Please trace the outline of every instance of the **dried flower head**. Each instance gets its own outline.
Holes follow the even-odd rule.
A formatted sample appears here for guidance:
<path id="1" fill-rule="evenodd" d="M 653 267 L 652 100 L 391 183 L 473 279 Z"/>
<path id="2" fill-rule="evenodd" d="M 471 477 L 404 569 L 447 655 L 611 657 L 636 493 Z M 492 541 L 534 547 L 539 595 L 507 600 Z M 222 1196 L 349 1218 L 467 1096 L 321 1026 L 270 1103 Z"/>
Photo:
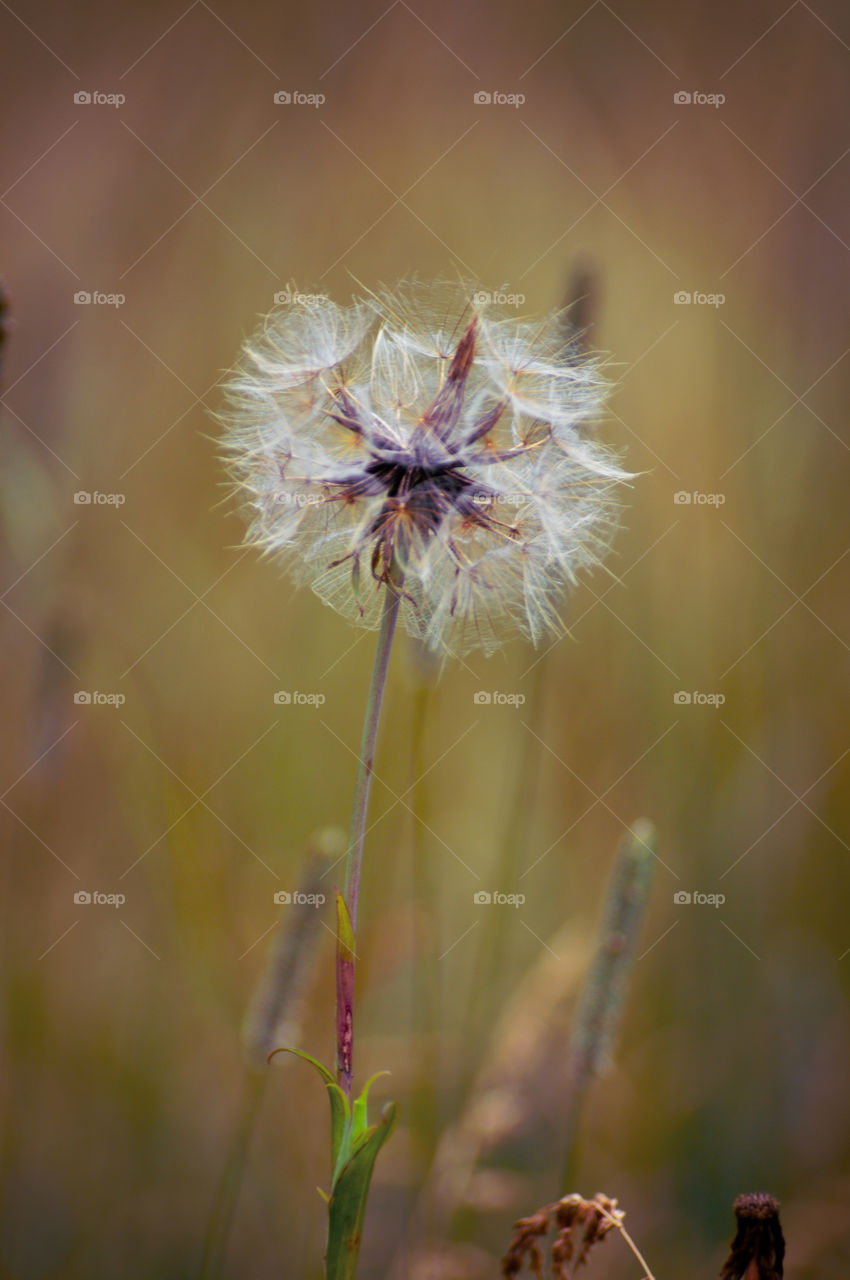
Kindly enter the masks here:
<path id="1" fill-rule="evenodd" d="M 344 307 L 312 294 L 271 314 L 246 346 L 240 367 L 228 386 L 225 450 L 253 515 L 248 538 L 268 552 L 283 554 L 298 580 L 310 583 L 319 596 L 356 622 L 376 627 L 386 590 L 402 592 L 401 616 L 408 631 L 436 649 L 497 648 L 512 623 L 536 642 L 544 633 L 562 629 L 558 611 L 564 588 L 603 557 L 615 524 L 615 486 L 628 478 L 605 449 L 578 432 L 599 413 L 604 385 L 594 362 L 565 352 L 563 327 L 556 312 L 537 325 L 502 315 L 456 288 L 409 286 Z"/>
<path id="2" fill-rule="evenodd" d="M 733 1205 L 737 1226 L 736 1234 L 730 1247 L 730 1253 L 721 1271 L 721 1280 L 782 1280 L 784 1264 L 785 1242 L 779 1216 L 779 1202 L 768 1193 L 747 1193 L 738 1197 Z"/>

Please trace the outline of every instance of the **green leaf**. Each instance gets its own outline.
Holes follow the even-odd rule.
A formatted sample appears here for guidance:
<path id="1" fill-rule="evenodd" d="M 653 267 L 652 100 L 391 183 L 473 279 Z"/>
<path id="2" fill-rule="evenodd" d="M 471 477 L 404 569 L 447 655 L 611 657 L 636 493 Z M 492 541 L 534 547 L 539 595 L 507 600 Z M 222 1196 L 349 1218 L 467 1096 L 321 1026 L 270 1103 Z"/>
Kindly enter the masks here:
<path id="1" fill-rule="evenodd" d="M 386 1069 L 372 1075 L 366 1083 L 359 1097 L 354 1100 L 352 1111 L 352 1136 L 355 1143 L 368 1126 L 367 1114 L 368 1094 L 371 1086 L 375 1080 L 382 1076 L 391 1074 Z"/>
<path id="2" fill-rule="evenodd" d="M 350 1157 L 336 1179 L 329 1206 L 329 1222 L 326 1267 L 327 1280 L 355 1280 L 371 1178 L 378 1152 L 391 1134 L 398 1120 L 399 1109 L 397 1104 L 391 1103 L 385 1108 L 380 1123 L 362 1133 Z"/>
<path id="3" fill-rule="evenodd" d="M 331 1167 L 335 1174 L 337 1165 L 348 1158 L 350 1146 L 351 1113 L 349 1103 L 344 1093 L 337 1084 L 331 1071 L 312 1056 L 301 1050 L 287 1047 L 275 1052 L 289 1052 L 311 1064 L 318 1072 L 323 1079 L 329 1095 L 331 1110 Z"/>
<path id="4" fill-rule="evenodd" d="M 331 1167 L 335 1179 L 337 1166 L 348 1157 L 345 1151 L 351 1128 L 349 1102 L 344 1092 L 334 1081 L 326 1085 L 329 1094 L 331 1109 Z"/>
<path id="5" fill-rule="evenodd" d="M 320 1190 L 320 1194 L 327 1203 L 329 1216 L 326 1258 L 326 1280 L 355 1280 L 371 1179 L 379 1150 L 390 1136 L 398 1120 L 399 1106 L 393 1102 L 385 1106 L 380 1123 L 368 1127 L 367 1110 L 369 1091 L 375 1080 L 389 1072 L 381 1071 L 370 1077 L 353 1106 L 329 1069 L 304 1051 L 288 1047 L 274 1052 L 289 1052 L 311 1064 L 321 1077 L 327 1089 L 331 1107 L 332 1187 L 330 1196 Z M 340 897 L 340 948 L 354 942 L 349 917 Z"/>
<path id="6" fill-rule="evenodd" d="M 285 1046 L 274 1051 L 275 1053 L 286 1052 L 291 1053 L 311 1064 L 319 1073 L 326 1084 L 330 1084 L 335 1083 L 333 1074 L 319 1061 L 307 1053 L 297 1048 Z"/>
<path id="7" fill-rule="evenodd" d="M 373 1081 L 381 1076 L 391 1074 L 387 1071 L 379 1071 L 368 1080 L 359 1098 L 355 1099 L 350 1113 L 346 1110 L 344 1130 L 339 1144 L 335 1146 L 332 1181 L 332 1193 L 340 1172 L 357 1148 L 362 1137 L 368 1127 L 367 1110 L 368 1093 Z M 339 1090 L 347 1109 L 348 1102 L 341 1090 Z"/>

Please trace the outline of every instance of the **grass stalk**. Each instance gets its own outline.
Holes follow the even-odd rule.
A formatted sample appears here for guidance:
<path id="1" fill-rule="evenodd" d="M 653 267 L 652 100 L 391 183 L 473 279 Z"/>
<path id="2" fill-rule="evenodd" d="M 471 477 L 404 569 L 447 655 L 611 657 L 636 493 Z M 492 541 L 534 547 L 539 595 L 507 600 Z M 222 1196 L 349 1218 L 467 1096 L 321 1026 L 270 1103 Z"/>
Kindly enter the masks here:
<path id="1" fill-rule="evenodd" d="M 605 1073 L 610 1067 L 641 927 L 647 906 L 657 845 L 657 836 L 653 826 L 645 820 L 638 820 L 631 828 L 620 846 L 607 890 L 593 956 L 576 1008 L 568 1052 L 564 1101 L 566 1115 L 564 1191 L 573 1183 L 576 1170 L 579 1129 L 587 1095 L 594 1078 Z"/>

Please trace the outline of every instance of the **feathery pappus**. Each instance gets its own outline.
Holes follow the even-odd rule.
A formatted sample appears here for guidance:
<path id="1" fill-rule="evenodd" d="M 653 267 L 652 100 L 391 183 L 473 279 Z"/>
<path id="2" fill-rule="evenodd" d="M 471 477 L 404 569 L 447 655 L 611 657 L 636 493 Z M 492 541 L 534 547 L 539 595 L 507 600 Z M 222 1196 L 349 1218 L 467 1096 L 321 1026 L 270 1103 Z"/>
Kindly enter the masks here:
<path id="1" fill-rule="evenodd" d="M 272 312 L 245 346 L 240 364 L 226 386 L 224 452 L 251 514 L 247 541 L 283 558 L 296 579 L 357 624 L 376 627 L 387 590 L 401 593 L 400 617 L 407 630 L 435 650 L 462 652 L 479 646 L 490 653 L 515 629 L 536 641 L 564 629 L 558 612 L 579 572 L 602 562 L 617 522 L 617 489 L 630 478 L 613 454 L 587 432 L 602 408 L 606 386 L 595 360 L 569 353 L 559 312 L 535 322 L 511 316 L 462 287 L 411 284 L 343 306 L 311 294 Z"/>

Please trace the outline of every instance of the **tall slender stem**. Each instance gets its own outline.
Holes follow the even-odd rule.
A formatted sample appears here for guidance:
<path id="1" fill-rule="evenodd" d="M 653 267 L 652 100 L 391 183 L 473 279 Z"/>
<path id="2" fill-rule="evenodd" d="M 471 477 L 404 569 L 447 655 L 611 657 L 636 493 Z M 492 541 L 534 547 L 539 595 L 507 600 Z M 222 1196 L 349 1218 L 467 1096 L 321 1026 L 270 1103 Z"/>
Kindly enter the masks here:
<path id="1" fill-rule="evenodd" d="M 392 644 L 402 596 L 401 574 L 391 569 L 385 581 L 385 593 L 372 676 L 367 700 L 353 803 L 346 867 L 344 897 L 352 932 L 356 936 L 361 868 L 374 763 L 375 748 Z M 340 1084 L 349 1096 L 351 1091 L 352 1063 L 354 979 L 354 958 L 340 936 L 337 947 L 337 1073 Z"/>
<path id="2" fill-rule="evenodd" d="M 346 864 L 345 897 L 352 926 L 356 930 L 361 867 L 374 762 L 375 747 L 392 644 L 401 600 L 400 584 L 387 582 L 371 682 L 367 701 L 352 811 L 348 852 Z"/>

